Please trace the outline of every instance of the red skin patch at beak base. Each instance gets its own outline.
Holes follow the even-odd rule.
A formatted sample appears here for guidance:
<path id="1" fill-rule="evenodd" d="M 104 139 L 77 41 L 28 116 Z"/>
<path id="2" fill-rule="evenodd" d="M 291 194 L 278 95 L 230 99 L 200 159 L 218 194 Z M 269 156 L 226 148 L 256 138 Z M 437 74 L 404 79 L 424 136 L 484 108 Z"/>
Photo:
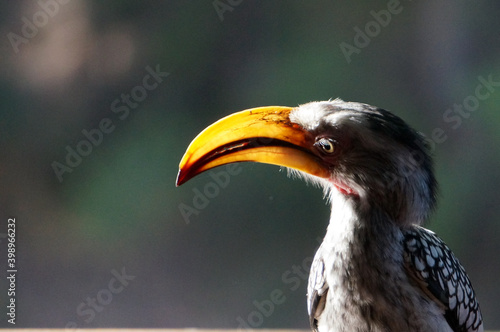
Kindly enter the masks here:
<path id="1" fill-rule="evenodd" d="M 357 192 L 351 188 L 346 185 L 336 181 L 331 180 L 332 183 L 339 192 L 345 195 L 359 196 Z"/>

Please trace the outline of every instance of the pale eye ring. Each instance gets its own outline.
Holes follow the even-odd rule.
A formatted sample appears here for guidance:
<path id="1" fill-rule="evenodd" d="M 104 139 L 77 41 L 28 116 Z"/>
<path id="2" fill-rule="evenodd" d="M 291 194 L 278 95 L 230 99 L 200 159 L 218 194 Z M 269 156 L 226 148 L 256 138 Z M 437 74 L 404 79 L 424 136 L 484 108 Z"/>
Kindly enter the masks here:
<path id="1" fill-rule="evenodd" d="M 318 147 L 322 151 L 327 154 L 331 154 L 335 152 L 335 142 L 333 139 L 327 138 L 319 138 L 314 145 Z"/>

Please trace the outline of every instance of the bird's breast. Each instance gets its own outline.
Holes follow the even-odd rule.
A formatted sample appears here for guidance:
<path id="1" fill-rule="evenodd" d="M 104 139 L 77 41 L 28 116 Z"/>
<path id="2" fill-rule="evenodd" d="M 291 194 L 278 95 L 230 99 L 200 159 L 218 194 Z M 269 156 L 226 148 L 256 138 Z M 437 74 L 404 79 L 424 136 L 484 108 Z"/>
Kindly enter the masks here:
<path id="1" fill-rule="evenodd" d="M 315 261 L 321 262 L 324 266 L 324 279 L 328 287 L 324 309 L 317 320 L 319 331 L 440 331 L 452 332 L 443 316 L 442 309 L 432 302 L 428 301 L 418 288 L 414 288 L 405 271 L 403 253 L 403 235 L 400 229 L 392 223 L 373 220 L 363 220 L 356 211 L 349 211 L 349 205 L 344 205 L 341 213 L 335 216 L 335 210 L 332 209 L 332 217 L 325 239 L 315 257 Z M 321 265 L 314 261 L 313 266 Z M 311 277 L 318 278 L 311 272 Z"/>

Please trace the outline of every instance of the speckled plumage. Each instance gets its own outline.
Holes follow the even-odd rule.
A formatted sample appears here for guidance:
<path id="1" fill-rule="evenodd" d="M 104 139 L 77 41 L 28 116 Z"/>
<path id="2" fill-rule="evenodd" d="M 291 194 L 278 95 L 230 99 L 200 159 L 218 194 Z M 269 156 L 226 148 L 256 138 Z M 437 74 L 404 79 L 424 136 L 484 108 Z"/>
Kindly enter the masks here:
<path id="1" fill-rule="evenodd" d="M 316 137 L 328 137 L 335 145 L 335 154 L 320 156 L 330 167 L 332 176 L 329 180 L 314 178 L 300 172 L 293 172 L 322 186 L 332 205 L 331 218 L 325 238 L 314 258 L 308 285 L 308 307 L 312 329 L 323 332 L 390 332 L 394 331 L 417 332 L 441 331 L 446 332 L 482 332 L 483 328 L 480 310 L 471 284 L 463 268 L 448 247 L 433 233 L 420 226 L 428 217 L 435 204 L 436 183 L 432 169 L 432 162 L 423 137 L 390 112 L 365 104 L 347 102 L 337 99 L 326 102 L 315 102 L 300 106 L 290 115 L 290 119 Z"/>
<path id="2" fill-rule="evenodd" d="M 423 289 L 427 289 L 431 298 L 443 304 L 446 319 L 453 331 L 481 331 L 482 318 L 479 306 L 471 283 L 464 269 L 446 244 L 432 232 L 422 227 L 415 227 L 405 232 L 405 250 L 404 255 L 408 273 L 412 276 Z"/>

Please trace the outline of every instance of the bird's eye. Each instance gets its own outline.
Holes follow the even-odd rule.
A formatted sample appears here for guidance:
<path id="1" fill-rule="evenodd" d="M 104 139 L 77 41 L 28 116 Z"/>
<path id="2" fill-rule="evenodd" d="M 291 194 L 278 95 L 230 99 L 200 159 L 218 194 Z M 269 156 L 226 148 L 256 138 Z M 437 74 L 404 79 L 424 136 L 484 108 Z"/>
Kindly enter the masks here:
<path id="1" fill-rule="evenodd" d="M 331 154 L 335 151 L 335 141 L 329 138 L 319 138 L 314 145 L 321 149 L 324 153 Z"/>

